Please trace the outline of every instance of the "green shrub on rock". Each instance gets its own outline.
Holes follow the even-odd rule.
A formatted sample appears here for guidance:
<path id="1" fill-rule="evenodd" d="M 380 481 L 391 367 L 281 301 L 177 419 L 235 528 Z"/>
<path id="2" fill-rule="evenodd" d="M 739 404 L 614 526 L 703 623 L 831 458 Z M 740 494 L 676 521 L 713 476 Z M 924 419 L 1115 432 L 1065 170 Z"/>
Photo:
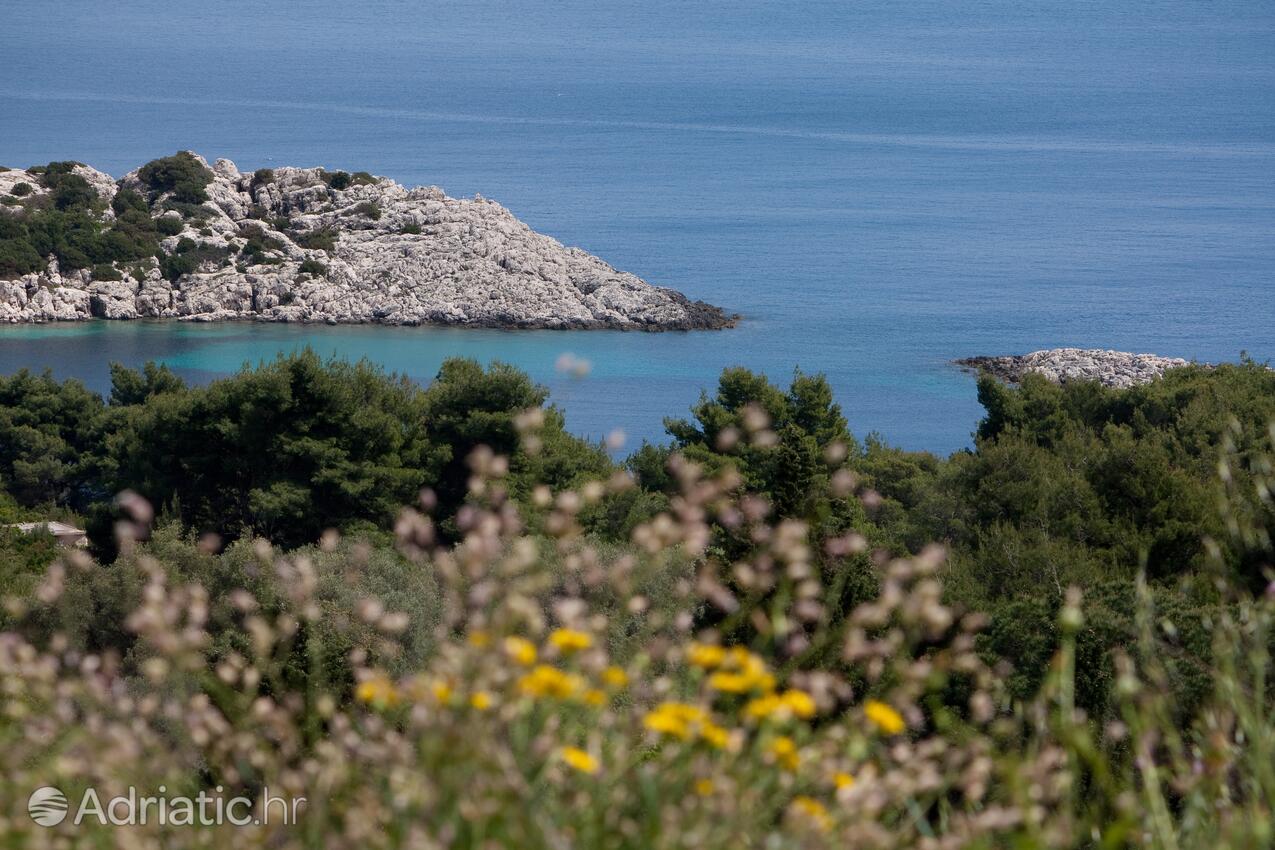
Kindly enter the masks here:
<path id="1" fill-rule="evenodd" d="M 322 263 L 313 259 L 306 259 L 300 264 L 299 273 L 317 276 L 325 276 L 328 268 Z"/>
<path id="2" fill-rule="evenodd" d="M 277 264 L 280 260 L 267 255 L 272 252 L 278 252 L 284 250 L 284 244 L 277 239 L 268 235 L 258 225 L 246 225 L 240 228 L 240 235 L 247 240 L 241 250 L 241 254 L 252 264 Z"/>
<path id="3" fill-rule="evenodd" d="M 40 183 L 50 191 L 54 206 L 59 210 L 87 210 L 97 205 L 98 196 L 86 179 L 74 172 L 75 168 L 82 164 L 75 162 L 51 162 L 40 173 Z"/>
<path id="4" fill-rule="evenodd" d="M 17 239 L 0 239 L 0 279 L 15 278 L 40 270 L 44 264 L 43 259 L 26 238 Z M 0 216 L 0 222 L 5 217 Z"/>
<path id="5" fill-rule="evenodd" d="M 345 171 L 329 172 L 324 171 L 322 175 L 323 180 L 329 187 L 335 190 L 343 190 L 349 187 L 351 183 L 351 175 Z"/>
<path id="6" fill-rule="evenodd" d="M 174 236 L 182 232 L 184 225 L 180 219 L 169 216 L 164 216 L 156 220 L 156 228 L 161 235 L 168 236 Z"/>
<path id="7" fill-rule="evenodd" d="M 337 230 L 330 228 L 323 228 L 303 234 L 297 235 L 294 240 L 299 246 L 311 250 L 321 250 L 330 253 L 334 250 L 338 236 Z"/>
<path id="8" fill-rule="evenodd" d="M 173 200 L 187 204 L 202 204 L 208 200 L 206 186 L 213 181 L 213 173 L 192 154 L 186 151 L 181 151 L 175 155 L 155 160 L 142 167 L 138 175 L 155 196 L 170 192 Z"/>
<path id="9" fill-rule="evenodd" d="M 166 254 L 160 260 L 160 266 L 163 276 L 168 280 L 175 283 L 181 276 L 194 273 L 197 267 L 196 259 L 188 254 Z"/>
<path id="10" fill-rule="evenodd" d="M 91 272 L 94 279 L 98 281 L 117 281 L 122 280 L 123 274 L 112 265 L 108 264 L 98 264 L 92 267 Z"/>

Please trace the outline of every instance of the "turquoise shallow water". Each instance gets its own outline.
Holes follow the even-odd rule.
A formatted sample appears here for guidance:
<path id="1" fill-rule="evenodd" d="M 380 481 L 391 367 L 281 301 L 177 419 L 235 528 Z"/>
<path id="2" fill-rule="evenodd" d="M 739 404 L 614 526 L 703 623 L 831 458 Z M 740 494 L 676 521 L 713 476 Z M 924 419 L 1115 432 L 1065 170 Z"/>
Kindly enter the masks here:
<path id="1" fill-rule="evenodd" d="M 948 451 L 966 444 L 979 415 L 971 378 L 946 364 L 953 357 L 1067 345 L 1115 347 L 1211 360 L 1275 356 L 1275 11 L 1265 0 L 1211 4 L 1174 0 L 1136 4 L 991 0 L 891 2 L 528 2 L 524 0 L 430 4 L 400 0 L 196 3 L 68 1 L 6 8 L 4 33 L 9 44 L 55 43 L 63 61 L 11 61 L 0 78 L 0 164 L 21 165 L 72 157 L 117 174 L 181 147 L 232 158 L 244 169 L 289 163 L 364 170 L 500 200 L 533 226 L 649 279 L 744 314 L 740 328 L 720 333 L 658 335 L 136 323 L 0 330 L 0 371 L 45 366 L 103 389 L 108 361 L 164 360 L 199 380 L 297 346 L 373 360 L 426 381 L 445 356 L 513 361 L 549 385 L 575 431 L 597 437 L 618 426 L 636 439 L 659 437 L 662 416 L 682 413 L 725 365 L 744 364 L 784 381 L 795 367 L 828 373 L 857 433 L 878 430 L 902 446 Z M 567 350 L 593 363 L 589 378 L 559 377 L 552 365 Z"/>

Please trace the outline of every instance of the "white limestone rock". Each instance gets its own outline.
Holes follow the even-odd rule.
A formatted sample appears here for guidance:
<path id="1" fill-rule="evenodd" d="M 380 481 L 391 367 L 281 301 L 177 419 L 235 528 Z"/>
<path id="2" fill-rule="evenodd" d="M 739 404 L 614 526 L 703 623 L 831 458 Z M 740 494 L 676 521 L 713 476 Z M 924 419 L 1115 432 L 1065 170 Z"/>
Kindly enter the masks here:
<path id="1" fill-rule="evenodd" d="M 420 324 L 430 323 L 525 328 L 713 329 L 731 326 L 736 319 L 716 308 L 617 270 L 598 258 L 532 230 L 501 205 L 477 196 L 471 200 L 450 198 L 436 187 L 405 188 L 388 179 L 357 175 L 344 188 L 332 189 L 332 175 L 316 168 L 279 168 L 265 181 L 221 158 L 214 164 L 201 219 L 184 218 L 182 233 L 161 240 L 166 253 L 176 252 L 184 239 L 194 241 L 198 268 L 170 283 L 152 269 L 138 282 L 126 268 L 125 282 L 94 282 L 87 271 L 64 283 L 54 267 L 20 286 L 27 299 L 21 302 L 12 282 L 0 282 L 0 321 L 46 321 L 79 318 L 191 317 L 200 320 L 248 319 L 297 322 Z M 107 202 L 119 186 L 147 192 L 135 169 L 118 181 L 84 166 L 79 172 Z M 19 181 L 20 172 L 0 173 L 0 190 Z M 241 252 L 252 238 L 265 252 L 251 257 Z M 39 302 L 31 296 L 34 288 L 51 292 Z M 166 198 L 153 199 L 158 210 Z"/>
<path id="2" fill-rule="evenodd" d="M 1079 381 L 1096 381 L 1107 386 L 1123 388 L 1150 382 L 1162 376 L 1167 370 L 1191 365 L 1187 360 L 1154 355 L 1095 349 L 1059 348 L 1038 351 L 1023 355 L 980 357 L 968 358 L 956 361 L 958 365 L 987 372 L 1002 380 L 1017 383 L 1029 372 L 1039 373 L 1051 381 L 1061 384 Z"/>

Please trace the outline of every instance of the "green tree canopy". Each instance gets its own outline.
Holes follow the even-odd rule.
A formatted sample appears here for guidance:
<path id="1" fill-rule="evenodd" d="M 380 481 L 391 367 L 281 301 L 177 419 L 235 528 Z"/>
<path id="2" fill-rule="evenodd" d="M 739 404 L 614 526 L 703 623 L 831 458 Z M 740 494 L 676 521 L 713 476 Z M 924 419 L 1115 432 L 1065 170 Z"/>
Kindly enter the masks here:
<path id="1" fill-rule="evenodd" d="M 120 399 L 145 399 L 110 439 L 111 490 L 131 489 L 176 513 L 189 527 L 236 537 L 245 530 L 273 537 L 288 546 L 315 541 L 323 530 L 366 519 L 383 525 L 430 480 L 447 457 L 447 450 L 428 437 L 423 392 L 404 378 L 387 375 L 370 363 L 325 362 L 308 350 L 196 389 L 172 389 L 172 378 L 159 372 L 123 379 L 116 385 Z"/>

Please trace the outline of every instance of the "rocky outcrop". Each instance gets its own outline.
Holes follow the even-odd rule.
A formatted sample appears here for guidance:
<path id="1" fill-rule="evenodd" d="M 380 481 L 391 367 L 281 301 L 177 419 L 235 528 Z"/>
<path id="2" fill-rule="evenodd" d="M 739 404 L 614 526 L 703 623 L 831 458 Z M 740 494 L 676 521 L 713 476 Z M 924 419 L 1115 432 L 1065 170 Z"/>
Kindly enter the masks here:
<path id="1" fill-rule="evenodd" d="M 109 201 L 125 187 L 145 196 L 155 219 L 172 219 L 162 231 L 160 257 L 182 263 L 148 260 L 60 272 L 55 260 L 45 270 L 0 282 L 0 323 L 152 317 L 205 321 L 240 319 L 289 322 L 439 324 L 517 328 L 714 329 L 732 326 L 735 319 L 717 308 L 617 270 L 595 256 L 534 231 L 502 206 L 485 198 L 455 199 L 436 188 L 407 188 L 385 178 L 307 168 L 277 168 L 271 172 L 243 173 L 224 158 L 212 165 L 206 203 L 179 205 L 144 181 L 140 168 L 118 180 L 81 165 L 75 169 L 106 202 L 102 225 L 114 218 Z M 40 197 L 39 173 L 12 171 L 0 174 L 0 195 L 22 181 L 35 189 L 23 202 Z M 0 215 L 19 215 L 21 207 L 0 205 Z"/>
<path id="2" fill-rule="evenodd" d="M 1162 376 L 1166 370 L 1191 365 L 1184 359 L 1097 349 L 1060 348 L 1038 351 L 1024 355 L 972 357 L 955 361 L 958 365 L 974 370 L 985 371 L 1002 380 L 1017 383 L 1029 372 L 1039 373 L 1051 381 L 1062 384 L 1077 381 L 1096 381 L 1110 387 L 1126 387 L 1149 382 Z"/>

